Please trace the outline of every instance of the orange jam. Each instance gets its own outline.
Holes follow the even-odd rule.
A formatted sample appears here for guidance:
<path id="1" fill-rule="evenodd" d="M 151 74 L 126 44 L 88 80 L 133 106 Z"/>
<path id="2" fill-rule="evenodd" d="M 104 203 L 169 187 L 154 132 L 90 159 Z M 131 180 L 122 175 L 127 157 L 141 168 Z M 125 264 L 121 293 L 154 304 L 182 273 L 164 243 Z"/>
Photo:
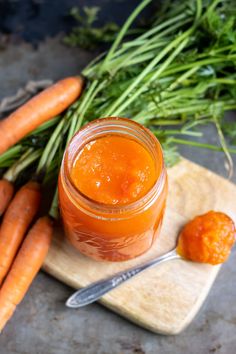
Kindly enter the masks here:
<path id="1" fill-rule="evenodd" d="M 156 170 L 154 160 L 148 151 L 142 145 L 135 141 L 124 137 L 111 135 L 105 136 L 87 143 L 79 153 L 73 165 L 71 173 L 71 178 L 74 184 L 82 193 L 95 201 L 106 204 L 116 204 L 121 205 L 133 202 L 145 195 L 153 186 L 157 178 L 157 174 L 161 172 Z"/>
<path id="2" fill-rule="evenodd" d="M 226 215 L 225 213 L 211 211 L 207 213 L 196 217 L 184 226 L 183 230 L 181 231 L 178 243 L 177 252 L 183 257 L 190 260 L 203 263 L 218 264 L 225 262 L 229 256 L 232 247 L 236 239 L 236 232 L 235 225 L 231 218 Z"/>
<path id="3" fill-rule="evenodd" d="M 98 260 L 120 261 L 129 259 L 140 255 L 148 250 L 155 240 L 160 229 L 164 211 L 167 192 L 167 179 L 162 152 L 159 142 L 151 132 L 142 126 L 127 119 L 115 118 L 107 118 L 94 121 L 83 128 L 74 136 L 66 150 L 61 168 L 59 179 L 59 198 L 60 208 L 66 235 L 71 244 L 84 254 Z"/>

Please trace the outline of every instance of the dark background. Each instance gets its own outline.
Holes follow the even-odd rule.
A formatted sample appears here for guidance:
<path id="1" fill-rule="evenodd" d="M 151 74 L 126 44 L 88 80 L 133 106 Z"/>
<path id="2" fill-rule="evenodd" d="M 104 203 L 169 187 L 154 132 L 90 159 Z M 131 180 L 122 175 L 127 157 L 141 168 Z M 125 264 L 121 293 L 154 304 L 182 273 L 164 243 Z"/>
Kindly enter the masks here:
<path id="1" fill-rule="evenodd" d="M 39 41 L 43 40 L 46 36 L 54 36 L 61 32 L 68 32 L 77 23 L 69 14 L 71 8 L 75 6 L 82 9 L 83 6 L 98 6 L 102 9 L 99 13 L 97 24 L 100 25 L 107 21 L 114 21 L 119 24 L 123 23 L 127 16 L 140 1 L 138 0 L 0 0 L 0 32 L 4 34 L 12 34 L 36 45 Z"/>

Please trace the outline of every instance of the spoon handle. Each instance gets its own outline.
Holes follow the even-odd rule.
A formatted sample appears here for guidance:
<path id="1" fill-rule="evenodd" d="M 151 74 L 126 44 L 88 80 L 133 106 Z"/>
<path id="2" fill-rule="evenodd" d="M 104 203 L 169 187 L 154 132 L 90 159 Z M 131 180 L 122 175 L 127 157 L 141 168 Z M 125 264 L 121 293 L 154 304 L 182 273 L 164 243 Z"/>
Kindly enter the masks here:
<path id="1" fill-rule="evenodd" d="M 70 297 L 68 299 L 65 306 L 72 308 L 78 308 L 87 305 L 96 301 L 104 295 L 138 274 L 151 267 L 169 260 L 180 258 L 180 256 L 176 253 L 176 249 L 173 250 L 160 257 L 151 260 L 139 266 L 136 266 L 125 271 L 122 271 L 112 276 L 102 280 L 95 282 L 88 286 L 76 292 Z"/>

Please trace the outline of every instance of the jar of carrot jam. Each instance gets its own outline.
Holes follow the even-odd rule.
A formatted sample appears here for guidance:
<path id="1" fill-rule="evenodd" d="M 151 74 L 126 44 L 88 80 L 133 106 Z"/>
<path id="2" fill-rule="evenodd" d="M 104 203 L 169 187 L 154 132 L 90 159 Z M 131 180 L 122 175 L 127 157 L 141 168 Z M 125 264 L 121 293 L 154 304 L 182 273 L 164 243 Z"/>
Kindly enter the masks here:
<path id="1" fill-rule="evenodd" d="M 167 193 L 167 176 L 160 144 L 154 135 L 146 128 L 128 119 L 112 117 L 97 120 L 88 124 L 73 137 L 65 152 L 59 176 L 59 204 L 66 235 L 70 243 L 82 253 L 97 260 L 118 261 L 124 261 L 138 256 L 149 250 L 159 233 L 164 213 Z"/>

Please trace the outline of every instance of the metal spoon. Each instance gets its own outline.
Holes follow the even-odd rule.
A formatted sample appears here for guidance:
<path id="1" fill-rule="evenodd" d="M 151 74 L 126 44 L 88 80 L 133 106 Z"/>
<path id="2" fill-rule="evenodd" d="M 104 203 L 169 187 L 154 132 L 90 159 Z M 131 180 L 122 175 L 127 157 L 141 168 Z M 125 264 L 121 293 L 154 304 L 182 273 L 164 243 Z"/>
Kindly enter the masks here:
<path id="1" fill-rule="evenodd" d="M 69 297 L 65 305 L 70 308 L 77 308 L 85 306 L 94 302 L 101 298 L 104 295 L 138 274 L 149 268 L 166 261 L 176 259 L 180 259 L 182 256 L 178 255 L 175 248 L 169 252 L 159 257 L 153 259 L 149 261 L 138 266 L 133 267 L 127 270 L 119 272 L 114 275 L 102 280 L 95 282 L 88 286 L 80 290 L 75 292 L 73 295 Z"/>

